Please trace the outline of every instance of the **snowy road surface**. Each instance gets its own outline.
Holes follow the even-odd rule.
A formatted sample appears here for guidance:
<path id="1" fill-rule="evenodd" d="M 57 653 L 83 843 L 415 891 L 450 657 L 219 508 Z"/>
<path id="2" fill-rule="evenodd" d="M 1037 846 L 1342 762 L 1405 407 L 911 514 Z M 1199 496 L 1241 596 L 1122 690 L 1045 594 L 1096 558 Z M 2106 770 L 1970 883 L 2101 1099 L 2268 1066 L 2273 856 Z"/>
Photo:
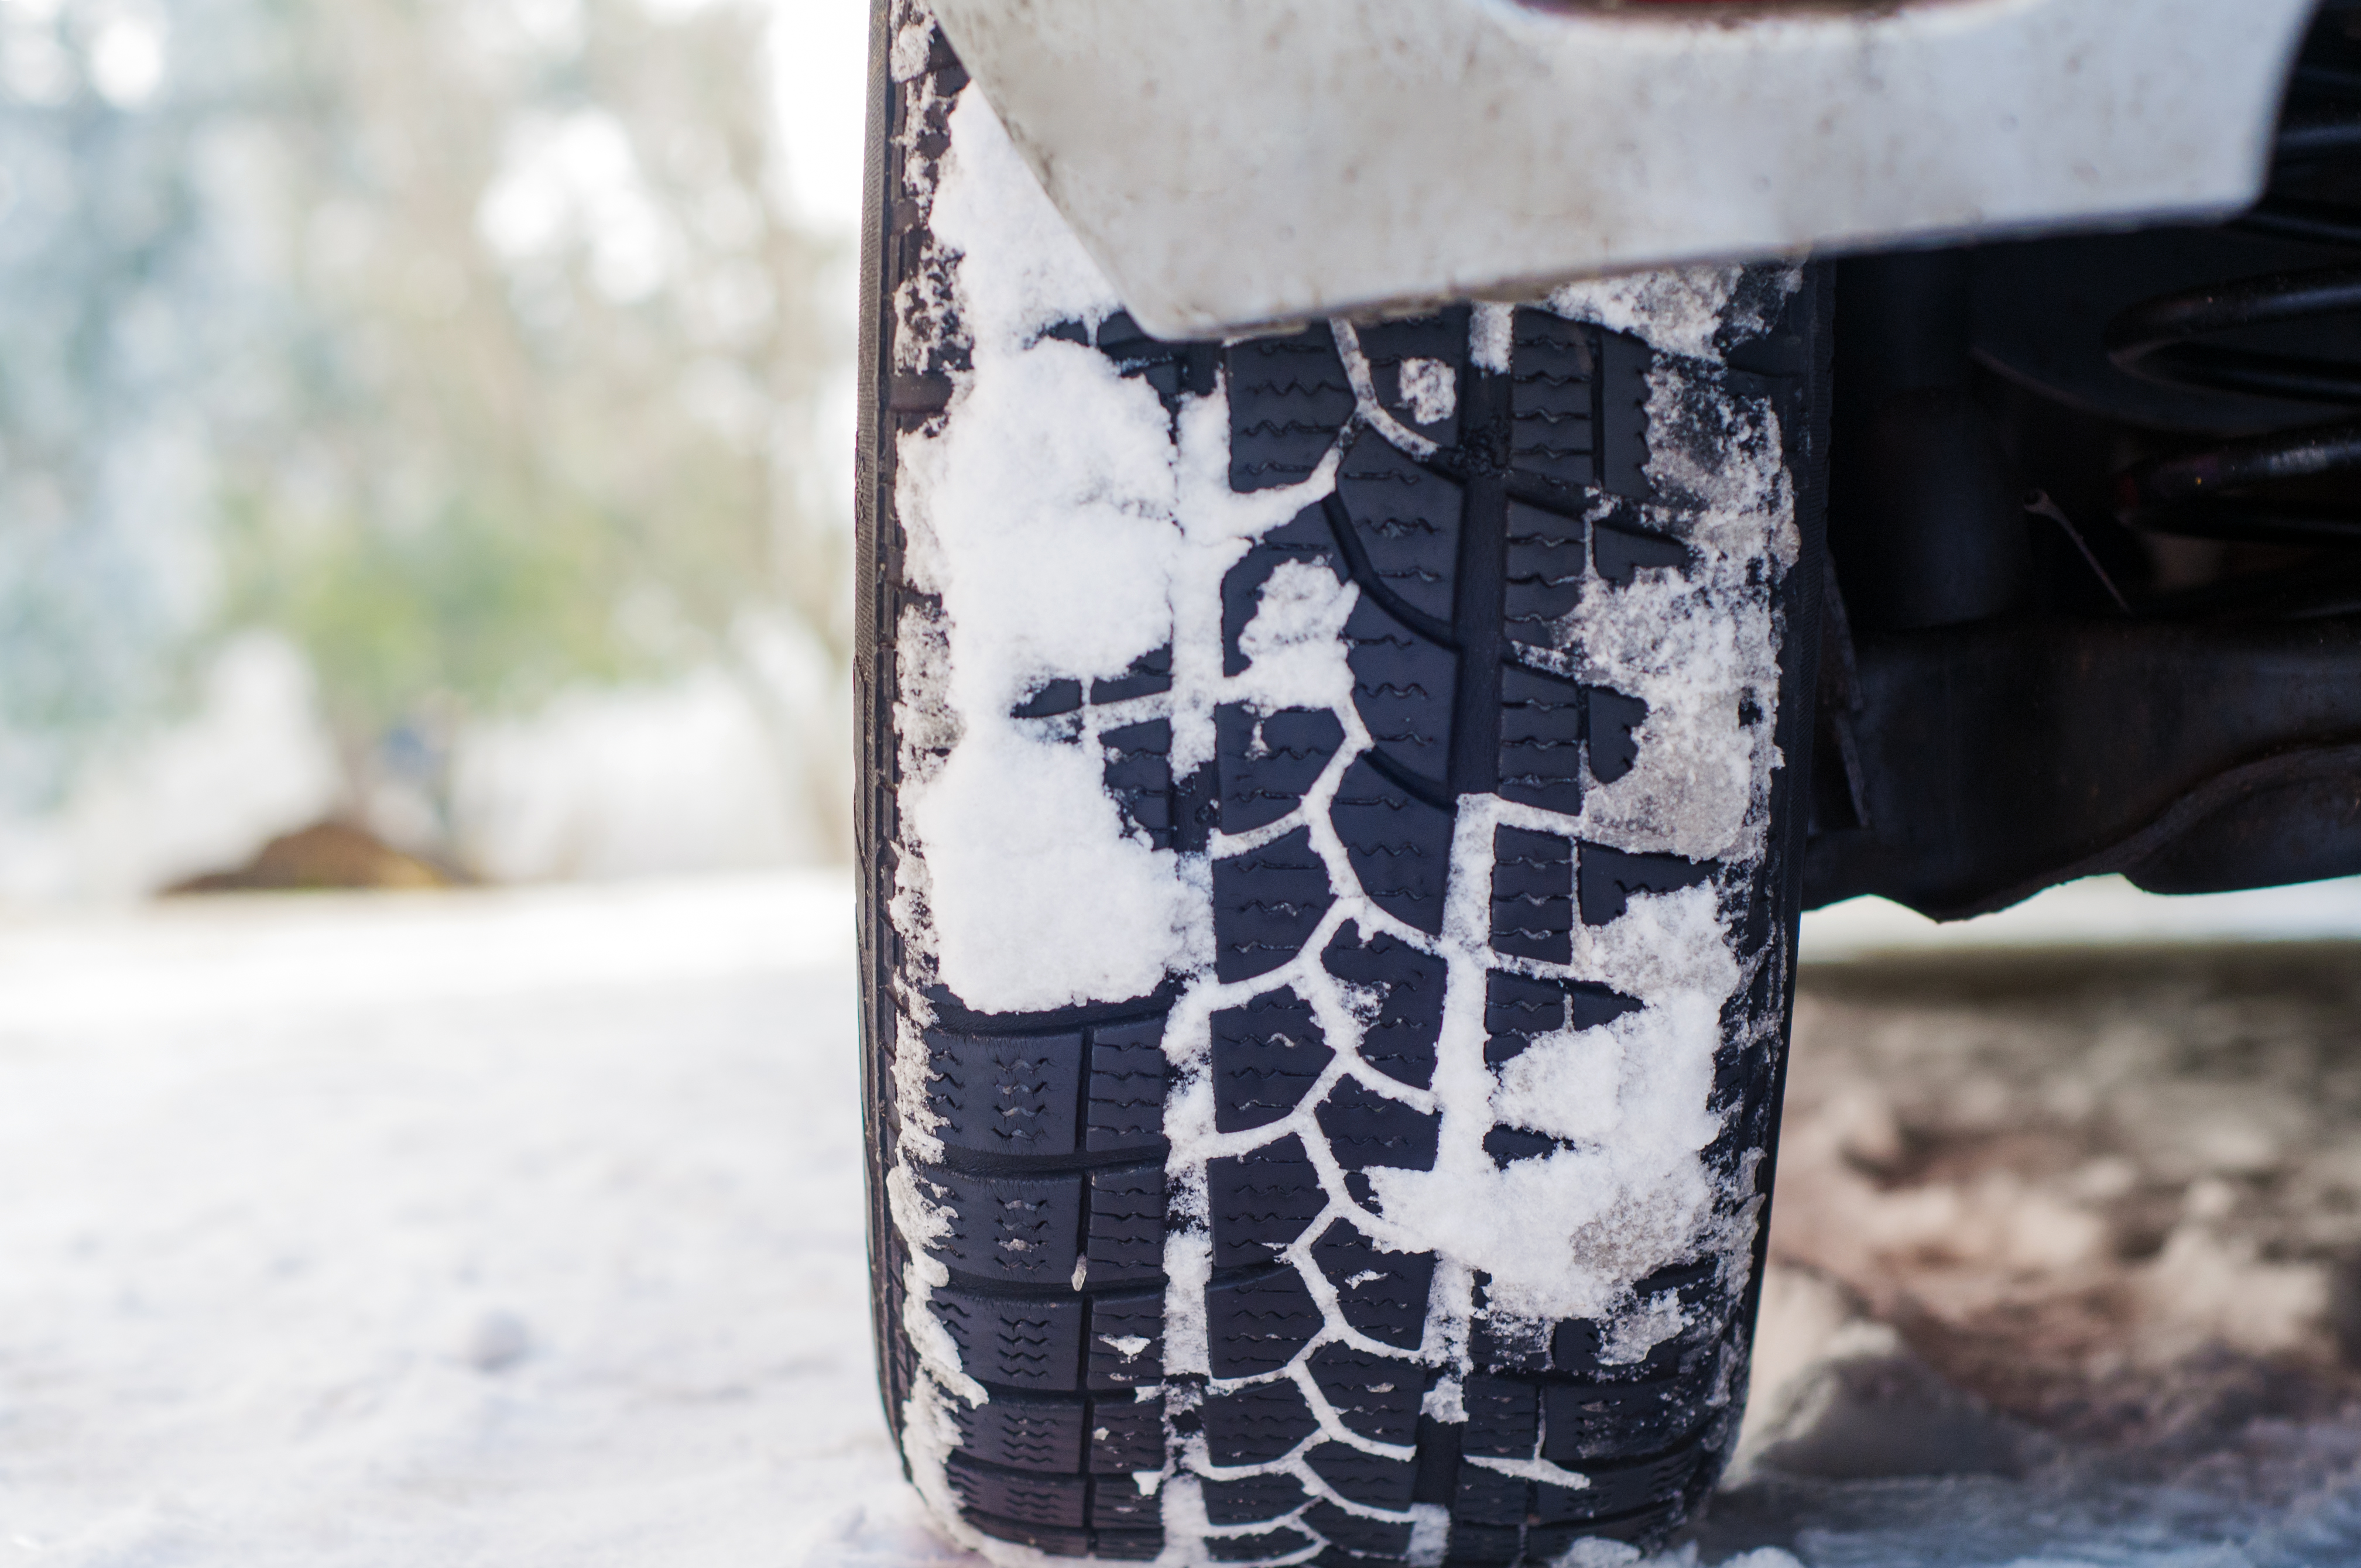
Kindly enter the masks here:
<path id="1" fill-rule="evenodd" d="M 250 900 L 0 923 L 0 1568 L 359 1568 L 359 1564 L 726 1568 L 946 1568 L 972 1561 L 928 1536 L 900 1483 L 873 1394 L 865 1311 L 848 883 L 820 875 L 522 893 Z M 2361 1563 L 2361 1422 L 2316 1398 L 2215 1399 L 2129 1464 L 2098 1458 L 1964 1400 L 1873 1320 L 1877 1288 L 1835 1261 L 1774 1278 L 1762 1360 L 1786 1424 L 1749 1440 L 1818 1478 L 1757 1468 L 1693 1551 L 1707 1563 L 1751 1553 L 1749 1568 L 2080 1563 L 2207 1568 Z M 1827 1149 L 1860 1134 L 1850 1056 L 1831 1046 L 1803 1124 Z M 1929 1191 L 1901 1168 L 1810 1210 L 1839 1229 L 1893 1219 L 1883 1203 Z M 1818 1028 L 1892 1026 L 1894 1002 L 1857 987 L 1824 1005 Z M 2350 892 L 2285 926 L 2277 934 L 2352 934 L 2361 905 Z M 1877 947 L 1897 928 L 1856 923 L 1826 935 L 1831 952 Z M 2322 1171 L 2357 1146 L 2333 1121 L 2312 1128 Z M 1905 1451 L 1950 1475 L 1862 1478 Z M 2281 1317 L 2320 1294 L 2281 1268 Z M 2218 1220 L 2224 1179 L 2191 1179 Z M 2081 934 L 2107 924 L 2089 905 L 2066 923 Z M 1929 1078 L 1922 1101 L 1960 1098 Z M 1924 1114 L 1898 1090 L 1893 1116 Z"/>

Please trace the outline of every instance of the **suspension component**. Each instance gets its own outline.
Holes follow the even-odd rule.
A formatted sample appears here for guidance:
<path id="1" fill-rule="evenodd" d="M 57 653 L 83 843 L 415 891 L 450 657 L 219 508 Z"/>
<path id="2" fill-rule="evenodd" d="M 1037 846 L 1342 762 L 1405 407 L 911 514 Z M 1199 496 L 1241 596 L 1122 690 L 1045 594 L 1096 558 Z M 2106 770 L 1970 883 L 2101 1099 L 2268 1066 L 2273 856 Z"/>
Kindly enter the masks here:
<path id="1" fill-rule="evenodd" d="M 2277 271 L 2166 293 L 2125 309 L 2104 329 L 2105 348 L 2120 369 L 2151 382 L 2190 390 L 2345 409 L 2361 415 L 2361 359 L 2289 351 L 2253 341 L 2257 334 L 2329 318 L 2361 315 L 2361 258 L 2317 268 Z M 2361 416 L 2272 431 L 2150 459 L 2125 468 L 2117 477 L 2116 513 L 2125 525 L 2145 533 L 2337 550 L 2361 546 L 2361 507 L 2329 482 L 2361 474 Z M 2323 7 L 2291 84 L 2290 104 L 2277 142 L 2273 182 L 2263 203 L 2235 226 L 2261 236 L 2361 253 L 2361 207 L 2352 200 L 2361 140 L 2361 50 L 2351 32 L 2361 5 L 2334 0 Z M 2234 598 L 2268 614 L 2321 614 L 2315 595 L 2281 591 L 2287 585 L 2257 583 L 2257 592 L 2208 598 L 2217 607 Z"/>

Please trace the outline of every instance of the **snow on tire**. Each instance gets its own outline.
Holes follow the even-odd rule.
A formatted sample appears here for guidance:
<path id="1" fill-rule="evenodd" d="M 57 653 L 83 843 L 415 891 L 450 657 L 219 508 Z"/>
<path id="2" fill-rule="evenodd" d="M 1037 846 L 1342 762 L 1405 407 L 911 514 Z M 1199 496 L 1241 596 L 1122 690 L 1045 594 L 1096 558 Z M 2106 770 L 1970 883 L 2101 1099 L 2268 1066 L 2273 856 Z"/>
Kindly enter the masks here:
<path id="1" fill-rule="evenodd" d="M 1734 1440 L 1764 1227 L 1790 974 L 1818 545 L 1826 302 L 1817 274 L 1785 267 L 1686 270 L 1358 325 L 1339 321 L 1225 345 L 1159 343 L 1137 332 L 1045 199 L 920 5 L 901 0 L 882 21 L 863 454 L 866 978 L 878 1330 L 887 1402 L 913 1478 L 955 1536 L 997 1561 L 1539 1563 L 1587 1539 L 1651 1543 L 1691 1516 Z"/>

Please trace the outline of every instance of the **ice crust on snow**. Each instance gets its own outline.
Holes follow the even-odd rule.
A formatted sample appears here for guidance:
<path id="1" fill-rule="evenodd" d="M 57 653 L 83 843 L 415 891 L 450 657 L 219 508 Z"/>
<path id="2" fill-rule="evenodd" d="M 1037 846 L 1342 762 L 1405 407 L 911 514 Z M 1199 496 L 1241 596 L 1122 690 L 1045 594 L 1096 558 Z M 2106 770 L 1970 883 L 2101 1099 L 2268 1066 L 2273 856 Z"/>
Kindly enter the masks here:
<path id="1" fill-rule="evenodd" d="M 1171 1412 L 1238 1384 L 1212 1378 L 1206 1329 L 1208 1161 L 1299 1135 L 1328 1204 L 1286 1253 L 1327 1320 L 1308 1352 L 1332 1343 L 1444 1371 L 1425 1408 L 1455 1421 L 1480 1272 L 1497 1332 L 1576 1316 L 1600 1321 L 1609 1357 L 1635 1362 L 1686 1326 L 1675 1297 L 1639 1298 L 1632 1286 L 1663 1267 L 1710 1255 L 1742 1271 L 1754 1221 L 1750 1179 L 1716 1172 L 1703 1155 L 1721 1128 L 1709 1104 L 1725 1009 L 1749 980 L 1717 885 L 1636 895 L 1611 925 L 1576 927 L 1570 964 L 1505 959 L 1489 948 L 1495 832 L 1521 827 L 1632 852 L 1677 852 L 1741 877 L 1766 843 L 1780 640 L 1770 595 L 1797 541 L 1777 421 L 1721 382 L 1712 344 L 1743 291 L 1736 273 L 1625 280 L 1623 293 L 1552 301 L 1566 315 L 1649 327 L 1662 354 L 1652 377 L 1652 477 L 1666 500 L 1647 520 L 1688 545 L 1692 565 L 1618 587 L 1594 577 L 1541 658 L 1649 704 L 1632 771 L 1571 817 L 1478 795 L 1459 802 L 1441 938 L 1392 918 L 1362 894 L 1328 810 L 1345 771 L 1372 743 L 1356 706 L 1343 627 L 1360 592 L 1322 565 L 1290 562 L 1271 573 L 1239 641 L 1245 672 L 1224 674 L 1220 584 L 1254 539 L 1332 491 L 1343 442 L 1301 485 L 1241 496 L 1229 489 L 1225 394 L 1181 398 L 1177 414 L 1093 349 L 1045 331 L 1112 314 L 1115 302 L 1027 174 L 980 94 L 965 90 L 950 114 L 950 151 L 917 178 L 944 267 L 903 306 L 904 322 L 957 333 L 966 350 L 945 416 L 901 438 L 896 491 L 910 583 L 935 604 L 905 625 L 897 652 L 934 664 L 905 685 L 900 719 L 942 742 L 904 773 L 905 870 L 895 916 L 917 959 L 970 1008 L 1016 1014 L 1144 996 L 1170 975 L 1184 982 L 1166 1022 L 1168 1177 L 1183 1226 L 1167 1238 L 1163 1395 Z M 1159 850 L 1127 833 L 1101 778 L 1103 728 L 1168 718 L 1176 776 L 1213 758 L 1215 707 L 1333 711 L 1345 739 L 1297 811 L 1253 832 L 1215 836 L 1208 856 Z M 1210 862 L 1304 830 L 1339 896 L 1295 959 L 1248 982 L 1213 978 Z M 1246 1133 L 1217 1131 L 1210 1071 L 1212 1014 L 1286 987 L 1306 1002 L 1335 1055 L 1292 1114 Z M 1318 954 L 1347 927 L 1439 955 L 1448 974 L 1433 1087 L 1413 1090 L 1359 1059 L 1371 998 L 1326 973 Z M 1387 1249 L 1436 1255 L 1429 1322 L 1416 1351 L 1365 1339 L 1345 1323 L 1309 1247 L 1339 1217 Z M 1486 977 L 1499 969 L 1603 983 L 1644 1005 L 1609 1026 L 1548 1037 L 1499 1071 L 1484 1061 Z M 1372 1169 L 1367 1206 L 1349 1192 L 1312 1113 L 1342 1080 L 1442 1118 L 1433 1170 Z M 1301 1457 L 1228 1470 L 1175 1431 L 1180 1463 L 1159 1491 L 1171 1549 L 1266 1527 L 1209 1524 L 1196 1477 L 1289 1473 L 1314 1497 L 1360 1516 Z M 925 1342 L 910 1413 L 913 1471 L 949 1518 L 943 1399 L 977 1393 L 942 1334 Z M 1114 676 L 1169 642 L 1171 690 L 1048 727 L 1011 712 L 1046 682 Z M 1349 323 L 1333 328 L 1364 426 L 1416 457 L 1436 447 L 1386 411 Z M 1258 1381 L 1292 1382 L 1328 1442 L 1401 1459 L 1338 1420 L 1301 1357 Z M 1456 389 L 1447 364 L 1412 359 L 1396 372 L 1413 418 L 1447 418 Z M 1472 312 L 1469 360 L 1496 373 L 1510 367 L 1512 308 L 1487 303 Z M 1499 1168 L 1483 1142 L 1500 1124 L 1566 1139 L 1558 1153 Z M 921 1229 L 943 1222 L 913 1183 L 895 1207 Z M 961 1534 L 996 1561 L 1033 1561 L 1032 1552 Z"/>

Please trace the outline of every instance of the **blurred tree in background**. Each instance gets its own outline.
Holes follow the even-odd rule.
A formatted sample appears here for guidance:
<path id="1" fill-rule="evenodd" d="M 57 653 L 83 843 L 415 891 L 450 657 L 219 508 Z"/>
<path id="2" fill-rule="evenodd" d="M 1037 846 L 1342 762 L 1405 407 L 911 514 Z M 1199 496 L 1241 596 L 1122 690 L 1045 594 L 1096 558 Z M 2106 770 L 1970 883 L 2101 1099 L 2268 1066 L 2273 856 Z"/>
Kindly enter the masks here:
<path id="1" fill-rule="evenodd" d="M 844 356 L 814 285 L 839 258 L 793 221 L 765 71 L 767 12 L 719 0 L 0 0 L 0 771 L 21 799 L 60 788 L 91 738 L 172 701 L 177 654 L 227 629 L 274 628 L 309 656 L 357 811 L 391 785 L 421 801 L 447 853 L 451 739 L 466 721 L 528 711 L 569 686 L 723 669 L 766 726 L 784 775 L 842 766 L 832 748 L 800 745 L 777 665 L 816 659 L 839 684 L 849 667 L 849 543 L 816 450 L 823 389 Z M 807 780 L 842 853 L 844 780 Z"/>

